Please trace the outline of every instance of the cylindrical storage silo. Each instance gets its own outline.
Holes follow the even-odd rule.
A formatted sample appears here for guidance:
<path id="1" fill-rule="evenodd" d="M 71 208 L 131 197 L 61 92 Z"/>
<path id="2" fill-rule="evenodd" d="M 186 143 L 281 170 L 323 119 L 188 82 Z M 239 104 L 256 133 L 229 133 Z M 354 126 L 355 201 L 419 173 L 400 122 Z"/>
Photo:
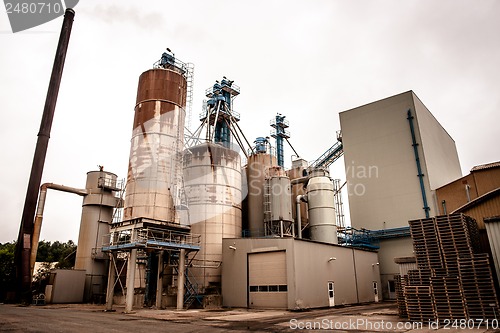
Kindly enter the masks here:
<path id="1" fill-rule="evenodd" d="M 183 146 L 185 113 L 187 86 L 185 71 L 172 66 L 168 69 L 160 68 L 148 70 L 140 76 L 139 81 L 131 145 L 124 209 L 124 220 L 143 217 L 166 222 L 177 222 L 175 210 L 181 187 L 181 157 Z"/>
<path id="2" fill-rule="evenodd" d="M 294 235 L 294 226 L 292 213 L 291 196 L 291 185 L 290 180 L 284 173 L 280 167 L 276 167 L 269 170 L 271 174 L 265 181 L 264 212 L 265 236 L 277 236 L 281 237 Z"/>
<path id="3" fill-rule="evenodd" d="M 192 233 L 201 235 L 201 250 L 197 253 L 190 269 L 196 280 L 202 287 L 220 287 L 220 283 L 222 252 L 222 239 L 241 237 L 242 228 L 241 211 L 241 161 L 239 153 L 218 144 L 206 143 L 184 150 L 184 185 Z"/>
<path id="4" fill-rule="evenodd" d="M 105 277 L 108 275 L 107 264 L 108 255 L 101 252 L 102 244 L 105 235 L 110 234 L 110 224 L 112 223 L 113 211 L 117 204 L 118 199 L 113 192 L 117 190 L 116 186 L 117 176 L 112 173 L 104 171 L 92 171 L 87 173 L 86 189 L 89 194 L 84 196 L 83 203 L 79 235 L 76 254 L 75 269 L 82 269 L 86 270 L 86 277 L 84 301 L 92 301 L 92 296 L 105 293 L 106 281 Z"/>
<path id="5" fill-rule="evenodd" d="M 315 170 L 311 173 L 307 188 L 307 196 L 309 220 L 310 238 L 312 240 L 336 244 L 338 243 L 334 204 L 334 186 L 329 174 L 326 170 Z"/>
<path id="6" fill-rule="evenodd" d="M 252 237 L 264 236 L 264 187 L 267 170 L 271 167 L 277 165 L 276 157 L 267 153 L 258 153 L 249 155 L 246 170 L 248 192 L 247 196 L 248 206 L 248 225 L 249 235 Z"/>
<path id="7" fill-rule="evenodd" d="M 306 194 L 305 184 L 307 183 L 307 178 L 303 179 L 307 176 L 307 168 L 308 164 L 306 160 L 302 159 L 297 159 L 292 162 L 292 169 L 287 170 L 287 174 L 290 179 L 292 184 L 291 189 L 292 193 L 291 202 L 292 206 L 296 206 L 296 200 L 297 196 Z M 300 215 L 301 219 L 300 226 L 303 228 L 307 226 L 308 220 L 307 206 L 303 203 L 300 207 Z M 296 207 L 292 211 L 293 218 L 296 222 Z M 299 224 L 295 225 L 298 229 Z M 301 180 L 304 179 L 304 181 Z M 298 234 L 298 232 L 295 233 Z"/>

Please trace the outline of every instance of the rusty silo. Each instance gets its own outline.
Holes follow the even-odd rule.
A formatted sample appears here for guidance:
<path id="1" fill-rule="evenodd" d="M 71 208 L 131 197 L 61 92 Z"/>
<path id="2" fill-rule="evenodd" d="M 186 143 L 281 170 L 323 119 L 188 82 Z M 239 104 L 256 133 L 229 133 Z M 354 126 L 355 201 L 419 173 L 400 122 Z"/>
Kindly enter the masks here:
<path id="1" fill-rule="evenodd" d="M 175 212 L 175 205 L 178 204 L 181 181 L 181 155 L 183 147 L 185 112 L 187 93 L 187 72 L 173 56 L 169 55 L 161 66 L 142 73 L 139 80 L 133 127 L 124 209 L 124 220 L 136 218 L 147 218 L 159 221 L 170 222 L 179 222 Z"/>

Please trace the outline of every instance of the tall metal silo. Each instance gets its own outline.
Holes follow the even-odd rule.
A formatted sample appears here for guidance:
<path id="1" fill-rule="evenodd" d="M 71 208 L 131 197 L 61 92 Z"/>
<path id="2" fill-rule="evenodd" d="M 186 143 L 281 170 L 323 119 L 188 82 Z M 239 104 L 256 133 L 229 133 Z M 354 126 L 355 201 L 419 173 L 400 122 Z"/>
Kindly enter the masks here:
<path id="1" fill-rule="evenodd" d="M 94 295 L 102 295 L 106 287 L 106 279 L 108 272 L 108 256 L 101 251 L 103 239 L 105 235 L 109 234 L 113 216 L 113 209 L 117 206 L 119 198 L 114 195 L 119 189 L 117 186 L 117 177 L 114 173 L 103 171 L 91 171 L 87 173 L 86 190 L 87 194 L 83 197 L 82 211 L 75 265 L 75 269 L 81 269 L 86 270 L 85 293 L 84 297 L 85 301 L 91 301 Z"/>
<path id="2" fill-rule="evenodd" d="M 329 172 L 322 169 L 314 169 L 310 174 L 310 178 L 307 187 L 307 196 L 309 220 L 310 238 L 313 240 L 329 243 L 338 244 L 336 221 L 334 203 L 334 187 L 332 179 L 329 176 Z"/>
<path id="3" fill-rule="evenodd" d="M 176 59 L 170 54 L 164 54 L 159 64 L 155 68 L 142 73 L 139 80 L 134 119 L 124 209 L 124 220 L 136 218 L 146 218 L 168 222 L 179 222 L 174 207 L 179 203 L 182 171 L 181 169 L 184 132 L 185 112 L 187 96 L 187 69 L 184 64 Z"/>
<path id="4" fill-rule="evenodd" d="M 291 191 L 291 185 L 290 178 L 286 176 L 284 170 L 280 167 L 273 167 L 268 170 L 268 175 L 265 180 L 264 189 L 264 216 L 265 236 L 277 236 L 281 237 L 286 236 L 294 236 L 294 222 L 292 214 Z"/>
<path id="5" fill-rule="evenodd" d="M 296 201 L 298 196 L 302 196 L 306 194 L 306 190 L 305 186 L 308 180 L 307 176 L 308 174 L 307 169 L 308 165 L 307 161 L 301 158 L 298 158 L 292 161 L 292 169 L 287 170 L 287 174 L 291 181 L 292 199 L 291 197 L 292 206 L 296 206 Z M 302 236 L 298 228 L 304 228 L 307 226 L 308 222 L 307 206 L 303 204 L 299 205 L 300 213 L 300 222 L 297 221 L 297 213 L 296 209 L 292 209 L 293 217 L 296 222 L 296 233 L 299 237 Z"/>
<path id="6" fill-rule="evenodd" d="M 219 288 L 221 279 L 222 239 L 241 237 L 242 228 L 241 213 L 241 159 L 239 153 L 220 144 L 205 143 L 187 149 L 184 153 L 184 187 L 189 209 L 189 218 L 192 234 L 201 234 L 201 249 L 193 260 L 190 270 L 198 283 L 204 288 L 213 286 Z"/>
<path id="7" fill-rule="evenodd" d="M 249 156 L 246 168 L 246 173 L 248 192 L 247 198 L 248 206 L 248 226 L 249 236 L 253 237 L 264 236 L 264 187 L 269 168 L 277 165 L 277 161 L 276 156 L 272 154 L 266 138 L 257 138 L 255 141 L 256 145 L 254 151 L 254 153 Z"/>

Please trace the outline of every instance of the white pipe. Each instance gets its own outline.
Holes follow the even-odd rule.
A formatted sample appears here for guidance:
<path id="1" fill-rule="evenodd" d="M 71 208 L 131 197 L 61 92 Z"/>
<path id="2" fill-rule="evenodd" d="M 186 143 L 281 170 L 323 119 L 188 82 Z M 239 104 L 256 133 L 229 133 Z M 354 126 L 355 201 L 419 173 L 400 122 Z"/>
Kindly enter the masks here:
<path id="1" fill-rule="evenodd" d="M 178 311 L 183 310 L 184 306 L 184 297 L 185 289 L 184 291 L 185 275 L 185 249 L 180 249 L 179 260 L 178 275 L 177 284 L 178 282 L 177 289 L 177 309 Z"/>
<path id="2" fill-rule="evenodd" d="M 298 195 L 296 198 L 296 216 L 297 220 L 298 238 L 301 239 L 302 239 L 302 231 L 301 220 L 300 205 L 301 201 L 307 202 L 307 198 L 306 195 Z"/>
<path id="3" fill-rule="evenodd" d="M 52 183 L 45 183 L 41 185 L 34 224 L 34 230 L 32 240 L 32 244 L 30 257 L 30 261 L 31 275 L 33 275 L 34 265 L 35 265 L 42 223 L 43 219 L 43 215 L 47 192 L 48 189 L 52 189 L 65 192 L 77 194 L 81 196 L 84 196 L 88 194 L 87 190 L 83 189 L 80 189 Z"/>
<path id="4" fill-rule="evenodd" d="M 135 290 L 135 275 L 136 269 L 137 253 L 137 249 L 135 248 L 130 251 L 129 256 L 129 260 L 127 266 L 126 294 L 125 309 L 125 313 L 131 313 L 133 309 L 134 298 Z"/>

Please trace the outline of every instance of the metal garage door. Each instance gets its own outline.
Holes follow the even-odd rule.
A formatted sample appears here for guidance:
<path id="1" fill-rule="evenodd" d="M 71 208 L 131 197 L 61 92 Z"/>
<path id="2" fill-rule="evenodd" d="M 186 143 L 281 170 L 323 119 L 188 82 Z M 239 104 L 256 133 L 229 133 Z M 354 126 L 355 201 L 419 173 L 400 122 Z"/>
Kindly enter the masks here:
<path id="1" fill-rule="evenodd" d="M 277 251 L 273 252 L 257 253 L 248 255 L 249 269 L 249 308 L 273 308 L 286 309 L 287 305 L 288 291 L 286 269 L 286 251 Z"/>

